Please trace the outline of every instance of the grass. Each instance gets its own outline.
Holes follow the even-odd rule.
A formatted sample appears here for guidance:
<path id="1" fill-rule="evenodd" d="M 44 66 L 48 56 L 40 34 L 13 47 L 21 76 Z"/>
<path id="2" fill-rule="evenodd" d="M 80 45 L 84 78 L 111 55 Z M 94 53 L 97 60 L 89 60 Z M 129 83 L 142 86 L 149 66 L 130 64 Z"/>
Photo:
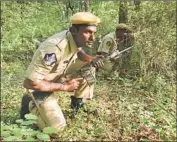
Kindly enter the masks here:
<path id="1" fill-rule="evenodd" d="M 82 108 L 73 120 L 70 117 L 71 113 L 70 102 L 70 97 L 71 93 L 65 93 L 59 94 L 59 103 L 66 118 L 68 126 L 58 134 L 57 138 L 53 138 L 53 140 L 66 140 L 64 141 L 75 140 L 79 141 L 88 140 L 99 140 L 110 141 L 121 140 L 125 141 L 130 140 L 175 140 L 176 136 L 175 129 L 176 129 L 175 118 L 175 92 L 176 86 L 165 81 L 162 77 L 158 76 L 154 77 L 150 82 L 141 82 L 136 78 L 131 79 L 128 75 L 117 78 L 106 79 L 98 72 L 98 79 L 95 88 L 94 99 L 84 106 L 86 111 Z M 6 124 L 11 125 L 15 123 L 15 120 L 19 119 L 19 113 L 21 98 L 24 92 L 22 85 L 26 66 L 20 61 L 8 63 L 2 62 L 1 87 L 1 121 Z"/>
<path id="2" fill-rule="evenodd" d="M 113 76 L 105 78 L 100 72 L 97 75 L 97 82 L 95 86 L 94 99 L 88 102 L 84 109 L 79 112 L 74 119 L 69 118 L 71 114 L 70 101 L 71 93 L 65 93 L 59 94 L 59 103 L 65 116 L 68 125 L 60 132 L 56 138 L 51 138 L 51 140 L 80 141 L 92 141 L 96 140 L 105 141 L 113 141 L 117 140 L 124 141 L 155 141 L 159 140 L 168 141 L 176 141 L 176 119 L 175 115 L 176 111 L 176 81 L 175 76 L 176 72 L 176 53 L 176 31 L 176 7 L 175 2 L 142 2 L 139 11 L 134 10 L 134 6 L 130 4 L 128 8 L 129 24 L 134 26 L 136 41 L 134 47 L 132 62 L 132 67 L 126 75 L 118 77 Z M 19 119 L 19 113 L 21 101 L 24 91 L 22 84 L 24 78 L 25 72 L 38 43 L 41 38 L 45 38 L 58 31 L 68 28 L 69 24 L 66 14 L 65 8 L 63 2 L 58 2 L 51 3 L 47 2 L 41 3 L 36 2 L 32 3 L 28 2 L 22 4 L 15 2 L 2 2 L 2 42 L 1 65 L 1 124 L 9 127 L 15 131 L 15 127 L 17 127 L 16 120 Z M 109 32 L 112 32 L 117 22 L 118 4 L 112 1 L 106 2 L 92 2 L 93 11 L 104 21 L 98 30 L 98 35 L 104 35 Z M 35 131 L 35 127 L 27 126 L 18 126 L 28 133 L 28 130 L 40 134 L 43 132 Z M 1 139 L 5 141 L 10 134 L 2 129 L 0 130 L 5 132 Z M 28 139 L 39 141 L 39 136 L 33 135 Z M 20 135 L 19 141 L 26 138 Z M 12 136 L 17 134 L 11 133 Z M 8 140 L 13 138 L 11 136 Z"/>

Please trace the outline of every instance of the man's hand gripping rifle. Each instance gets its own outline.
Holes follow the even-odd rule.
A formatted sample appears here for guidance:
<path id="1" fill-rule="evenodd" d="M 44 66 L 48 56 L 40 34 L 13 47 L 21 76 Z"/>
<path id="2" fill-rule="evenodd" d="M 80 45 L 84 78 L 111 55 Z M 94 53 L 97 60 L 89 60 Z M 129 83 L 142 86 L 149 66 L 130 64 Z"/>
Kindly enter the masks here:
<path id="1" fill-rule="evenodd" d="M 116 49 L 112 51 L 111 52 L 111 53 L 106 54 L 103 58 L 103 62 L 109 60 L 117 60 L 125 54 L 128 52 L 126 51 L 128 51 L 133 47 L 131 46 L 125 49 L 120 51 L 117 49 Z"/>
<path id="2" fill-rule="evenodd" d="M 96 62 L 100 61 L 104 63 L 104 62 L 109 60 L 112 61 L 118 60 L 118 59 L 124 55 L 130 50 L 131 50 L 132 46 L 131 46 L 127 48 L 121 51 L 120 51 L 117 49 L 114 50 L 109 53 L 108 53 L 104 55 L 102 56 L 104 57 L 99 58 L 99 57 L 92 60 L 93 61 L 88 62 L 85 64 L 79 69 L 73 73 L 69 75 L 69 78 L 77 78 L 75 77 L 79 78 L 78 77 L 80 78 L 81 77 L 85 79 L 87 79 L 85 80 L 89 83 L 87 84 L 93 84 L 95 81 L 95 77 L 91 70 L 91 67 L 96 67 L 94 66 L 95 62 Z"/>

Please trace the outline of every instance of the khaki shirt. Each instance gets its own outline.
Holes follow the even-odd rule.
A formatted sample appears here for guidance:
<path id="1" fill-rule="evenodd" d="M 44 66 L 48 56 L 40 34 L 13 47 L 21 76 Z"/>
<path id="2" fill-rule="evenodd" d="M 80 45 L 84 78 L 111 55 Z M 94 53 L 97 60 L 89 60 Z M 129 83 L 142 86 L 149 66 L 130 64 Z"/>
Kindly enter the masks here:
<path id="1" fill-rule="evenodd" d="M 126 45 L 125 47 L 124 42 L 122 42 L 116 43 L 116 36 L 115 32 L 111 32 L 113 33 L 108 34 L 103 37 L 102 41 L 99 46 L 98 51 L 99 52 L 103 52 L 108 53 L 114 49 L 115 48 L 121 51 L 122 50 L 126 48 Z M 115 61 L 106 61 L 104 64 L 103 69 L 109 72 L 110 71 L 114 70 L 114 68 L 113 70 L 114 66 L 118 66 L 116 67 L 121 68 L 120 66 L 124 67 L 122 66 L 130 61 L 126 61 L 129 60 L 130 60 L 131 54 L 131 50 L 130 50 L 126 52 L 128 53 L 126 54 Z M 124 64 L 123 62 L 124 60 Z"/>
<path id="2" fill-rule="evenodd" d="M 31 80 L 33 81 L 41 79 L 40 80 L 54 81 L 52 82 L 54 82 L 58 80 L 58 78 L 59 78 L 67 72 L 72 72 L 78 69 L 73 67 L 72 66 L 72 70 L 68 71 L 68 68 L 74 63 L 77 58 L 77 54 L 78 50 L 77 51 L 77 46 L 75 43 L 71 34 L 68 30 L 65 30 L 50 37 L 42 43 L 41 43 L 39 47 L 35 53 L 33 57 L 32 61 L 29 66 L 27 70 L 26 77 Z"/>
<path id="3" fill-rule="evenodd" d="M 113 33 L 107 34 L 107 35 L 103 37 L 102 41 L 99 46 L 98 48 L 98 52 L 104 52 L 109 53 L 109 51 L 113 50 L 116 46 L 117 48 L 116 40 L 116 36 L 114 31 Z"/>
<path id="4" fill-rule="evenodd" d="M 113 33 L 108 34 L 103 37 L 102 41 L 99 46 L 97 52 L 103 52 L 108 53 L 116 47 L 117 47 L 116 41 L 116 37 L 115 32 L 111 32 Z M 112 69 L 114 64 L 115 63 L 109 60 L 108 61 L 104 61 L 104 66 L 101 68 L 106 71 L 105 74 L 109 73 Z"/>

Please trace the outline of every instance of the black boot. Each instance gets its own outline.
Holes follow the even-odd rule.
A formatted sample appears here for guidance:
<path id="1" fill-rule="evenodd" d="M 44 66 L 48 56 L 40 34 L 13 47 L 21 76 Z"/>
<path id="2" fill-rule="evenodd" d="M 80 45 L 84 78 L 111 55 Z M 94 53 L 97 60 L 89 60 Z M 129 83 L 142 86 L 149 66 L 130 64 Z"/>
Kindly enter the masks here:
<path id="1" fill-rule="evenodd" d="M 73 96 L 71 96 L 71 108 L 77 113 L 80 108 L 83 107 L 84 103 L 83 104 L 82 98 L 77 98 Z"/>
<path id="2" fill-rule="evenodd" d="M 20 115 L 20 119 L 25 119 L 24 115 L 25 117 L 25 114 L 31 113 L 29 111 L 29 102 L 32 100 L 30 96 L 28 95 L 24 95 L 22 98 L 21 106 Z"/>

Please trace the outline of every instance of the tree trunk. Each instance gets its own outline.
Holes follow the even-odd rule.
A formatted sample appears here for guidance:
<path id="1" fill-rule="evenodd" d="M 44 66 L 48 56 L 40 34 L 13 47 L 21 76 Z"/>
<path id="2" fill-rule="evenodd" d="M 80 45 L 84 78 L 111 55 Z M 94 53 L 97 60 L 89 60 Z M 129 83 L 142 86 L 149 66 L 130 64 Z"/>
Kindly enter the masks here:
<path id="1" fill-rule="evenodd" d="M 90 11 L 90 0 L 84 0 L 84 8 L 85 12 L 86 12 Z"/>
<path id="2" fill-rule="evenodd" d="M 141 2 L 140 0 L 134 0 L 135 10 L 140 10 L 140 6 Z"/>
<path id="3" fill-rule="evenodd" d="M 117 23 L 127 23 L 128 21 L 128 2 L 126 1 L 120 1 L 119 12 L 119 22 Z"/>

